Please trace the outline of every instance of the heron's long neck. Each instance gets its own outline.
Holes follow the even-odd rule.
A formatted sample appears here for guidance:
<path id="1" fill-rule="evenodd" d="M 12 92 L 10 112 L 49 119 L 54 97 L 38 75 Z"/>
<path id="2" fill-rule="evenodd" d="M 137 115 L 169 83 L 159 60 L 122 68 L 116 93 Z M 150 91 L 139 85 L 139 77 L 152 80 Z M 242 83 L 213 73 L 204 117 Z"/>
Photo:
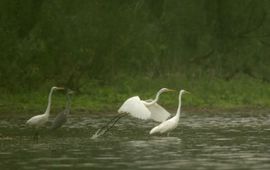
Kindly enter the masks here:
<path id="1" fill-rule="evenodd" d="M 182 94 L 179 94 L 179 103 L 176 115 L 179 119 L 180 118 L 181 110 L 181 100 Z"/>
<path id="2" fill-rule="evenodd" d="M 148 105 L 153 105 L 151 104 L 157 103 L 158 99 L 159 101 L 159 97 L 161 93 L 159 90 L 159 93 L 158 91 L 154 100 L 148 103 Z"/>
<path id="3" fill-rule="evenodd" d="M 50 113 L 51 103 L 51 99 L 53 91 L 53 90 L 52 88 L 49 94 L 48 100 L 48 104 L 46 109 L 45 114 L 49 115 Z"/>
<path id="4" fill-rule="evenodd" d="M 67 98 L 66 109 L 70 109 L 71 105 L 71 100 L 70 95 L 67 95 Z"/>

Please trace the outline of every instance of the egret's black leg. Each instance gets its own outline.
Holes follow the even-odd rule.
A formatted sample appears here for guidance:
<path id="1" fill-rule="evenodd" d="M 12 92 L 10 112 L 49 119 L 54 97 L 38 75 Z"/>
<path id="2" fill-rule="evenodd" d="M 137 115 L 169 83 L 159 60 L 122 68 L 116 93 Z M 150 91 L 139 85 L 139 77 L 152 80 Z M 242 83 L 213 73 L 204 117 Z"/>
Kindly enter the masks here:
<path id="1" fill-rule="evenodd" d="M 128 114 L 123 114 L 121 115 L 115 120 L 111 126 L 108 126 L 108 129 L 107 127 L 103 133 L 104 134 L 114 127 L 115 124 L 122 118 Z"/>
<path id="2" fill-rule="evenodd" d="M 109 126 L 111 122 L 113 122 L 120 117 L 122 117 L 120 116 L 124 114 L 125 113 L 122 113 L 118 114 L 109 121 L 108 121 L 106 125 L 99 129 L 103 129 Z"/>
<path id="3" fill-rule="evenodd" d="M 119 114 L 114 117 L 104 126 L 99 129 L 98 130 L 95 134 L 96 135 L 98 135 L 99 136 L 104 134 L 115 125 L 116 122 L 125 115 L 127 114 L 125 113 L 121 113 Z"/>
<path id="4" fill-rule="evenodd" d="M 107 129 L 110 125 L 111 123 L 116 121 L 116 120 L 120 118 L 123 113 L 119 113 L 121 114 L 118 114 L 109 121 L 102 127 L 98 129 L 92 137 L 93 139 L 98 137 L 104 134 L 105 131 L 107 131 Z"/>
<path id="5" fill-rule="evenodd" d="M 123 114 L 121 113 L 119 114 L 118 114 L 109 121 L 102 127 L 98 129 L 92 137 L 93 138 L 95 138 L 99 136 L 103 135 L 103 133 L 105 130 L 103 129 L 105 129 L 114 121 L 120 116 Z"/>
<path id="6" fill-rule="evenodd" d="M 105 125 L 98 130 L 101 131 L 104 129 L 108 129 L 107 128 L 112 122 L 116 122 L 114 121 L 119 119 L 119 117 L 120 117 L 125 113 L 121 113 L 119 114 L 118 114 L 109 121 L 105 124 L 107 125 Z"/>

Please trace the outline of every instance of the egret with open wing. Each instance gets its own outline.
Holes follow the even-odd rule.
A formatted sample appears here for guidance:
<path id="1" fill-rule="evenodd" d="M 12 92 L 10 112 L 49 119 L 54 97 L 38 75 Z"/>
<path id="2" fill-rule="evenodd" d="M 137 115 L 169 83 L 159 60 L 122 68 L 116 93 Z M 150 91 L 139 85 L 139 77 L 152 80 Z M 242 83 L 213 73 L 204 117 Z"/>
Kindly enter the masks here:
<path id="1" fill-rule="evenodd" d="M 93 136 L 95 138 L 99 136 L 104 134 L 116 124 L 116 122 L 126 115 L 130 115 L 133 117 L 145 120 L 151 119 L 158 122 L 162 122 L 169 118 L 170 117 L 170 113 L 157 103 L 161 94 L 165 92 L 176 91 L 171 89 L 165 88 L 163 88 L 158 91 L 154 100 L 141 100 L 139 96 L 135 96 L 127 99 L 122 105 L 119 109 L 118 112 L 119 114 L 112 119 L 104 126 L 97 131 Z"/>

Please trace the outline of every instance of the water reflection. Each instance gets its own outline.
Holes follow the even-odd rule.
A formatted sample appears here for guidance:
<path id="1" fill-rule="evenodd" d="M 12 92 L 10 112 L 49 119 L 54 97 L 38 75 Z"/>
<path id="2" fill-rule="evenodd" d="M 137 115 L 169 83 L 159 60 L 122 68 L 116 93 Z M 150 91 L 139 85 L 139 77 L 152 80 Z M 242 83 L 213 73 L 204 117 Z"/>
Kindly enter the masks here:
<path id="1" fill-rule="evenodd" d="M 105 135 L 92 141 L 91 135 L 114 115 L 105 116 L 95 115 L 76 115 L 74 113 L 68 123 L 57 131 L 51 131 L 48 129 L 42 129 L 39 144 L 32 140 L 32 131 L 24 125 L 25 121 L 23 116 L 18 118 L 5 117 L 1 117 L 0 122 L 0 169 L 7 169 L 82 169 L 86 168 L 103 169 L 177 169 L 181 168 L 186 169 L 270 169 L 270 147 L 269 143 L 270 139 L 270 120 L 268 115 L 248 116 L 241 114 L 203 115 L 199 114 L 185 115 L 181 118 L 179 127 L 171 133 L 169 138 L 165 135 L 149 136 L 149 130 L 157 124 L 153 122 L 141 121 L 127 117 L 120 120 L 118 125 Z"/>

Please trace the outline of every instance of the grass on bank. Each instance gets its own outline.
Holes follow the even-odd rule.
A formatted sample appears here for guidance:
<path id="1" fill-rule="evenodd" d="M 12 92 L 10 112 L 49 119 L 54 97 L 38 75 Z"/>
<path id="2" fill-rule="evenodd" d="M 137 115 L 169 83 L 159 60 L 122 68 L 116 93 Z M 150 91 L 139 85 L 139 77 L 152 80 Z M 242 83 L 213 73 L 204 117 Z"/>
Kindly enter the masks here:
<path id="1" fill-rule="evenodd" d="M 73 112 L 85 112 L 89 113 L 96 112 L 117 112 L 117 110 L 120 106 L 127 98 L 138 94 L 142 99 L 154 98 L 157 91 L 162 87 L 166 87 L 179 90 L 180 89 L 184 89 L 190 91 L 192 95 L 185 95 L 183 99 L 183 107 L 190 108 L 211 108 L 224 109 L 248 107 L 270 107 L 270 88 L 269 84 L 253 78 L 243 75 L 239 75 L 233 79 L 228 81 L 220 79 L 204 77 L 198 78 L 187 78 L 183 76 L 170 75 L 166 77 L 156 79 L 152 79 L 148 77 L 139 77 L 141 78 L 132 77 L 121 80 L 114 81 L 114 83 L 100 86 L 98 83 L 88 82 L 83 86 L 80 93 L 76 93 L 73 97 L 72 104 Z M 10 94 L 3 89 L 0 98 L 0 114 L 19 113 L 42 113 L 45 111 L 47 104 L 47 99 L 50 88 L 53 85 L 49 85 L 36 91 L 22 93 Z M 172 110 L 176 110 L 178 103 L 178 92 L 176 93 L 167 93 L 162 95 L 159 102 L 166 108 Z M 66 97 L 64 93 L 59 91 L 55 91 L 52 100 L 52 112 L 60 110 L 65 106 Z"/>

